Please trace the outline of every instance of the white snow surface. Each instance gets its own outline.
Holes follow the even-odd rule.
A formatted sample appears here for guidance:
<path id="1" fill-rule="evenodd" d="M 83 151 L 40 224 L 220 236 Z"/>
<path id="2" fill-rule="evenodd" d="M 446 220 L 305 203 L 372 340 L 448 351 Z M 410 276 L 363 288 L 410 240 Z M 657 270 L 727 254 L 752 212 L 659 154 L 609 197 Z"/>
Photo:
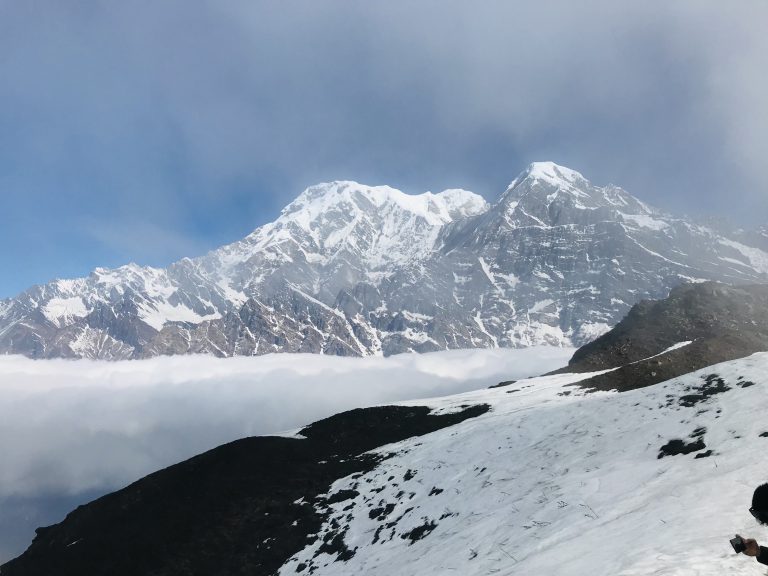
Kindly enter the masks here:
<path id="1" fill-rule="evenodd" d="M 530 164 L 524 174 L 526 176 L 535 179 L 541 180 L 553 185 L 566 189 L 571 189 L 573 184 L 581 180 L 585 180 L 582 174 L 568 167 L 562 166 L 550 161 L 538 161 Z M 517 178 L 510 187 L 512 187 L 521 178 Z"/>
<path id="2" fill-rule="evenodd" d="M 171 322 L 176 321 L 197 324 L 209 320 L 221 318 L 221 314 L 217 313 L 202 315 L 198 314 L 183 304 L 177 305 L 173 305 L 163 300 L 159 300 L 155 302 L 147 302 L 142 304 L 139 308 L 139 318 L 159 332 L 167 322 Z"/>
<path id="3" fill-rule="evenodd" d="M 46 318 L 54 324 L 59 327 L 67 325 L 73 318 L 86 317 L 89 312 L 81 297 L 71 297 L 69 298 L 53 298 L 47 302 L 42 311 Z"/>
<path id="4" fill-rule="evenodd" d="M 506 387 L 467 393 L 426 402 L 437 411 L 453 411 L 464 405 L 486 403 L 493 407 L 489 413 L 434 433 L 383 447 L 377 453 L 394 454 L 370 473 L 337 481 L 328 494 L 354 488 L 360 495 L 333 505 L 331 520 L 320 530 L 318 543 L 309 546 L 283 566 L 280 575 L 295 574 L 299 563 L 311 564 L 316 576 L 345 574 L 421 576 L 446 575 L 649 576 L 653 575 L 706 576 L 764 574 L 764 569 L 752 559 L 733 553 L 728 541 L 735 533 L 765 541 L 765 534 L 748 513 L 753 488 L 767 480 L 768 469 L 762 458 L 768 439 L 759 436 L 768 430 L 765 415 L 768 405 L 768 352 L 724 363 L 650 387 L 623 393 L 608 392 L 586 393 L 572 384 L 591 375 L 564 374 L 527 379 Z M 325 553 L 314 556 L 334 517 L 345 532 L 344 541 L 355 555 L 344 563 Z M 712 455 L 697 459 L 695 453 L 658 458 L 661 447 L 674 438 L 691 442 L 697 430 Z M 689 407 L 679 398 L 696 391 L 710 374 L 718 374 L 730 389 Z M 424 525 L 428 528 L 422 538 L 413 541 L 405 535 Z M 376 508 L 384 509 L 389 503 L 393 506 L 386 518 L 377 519 Z"/>
<path id="5" fill-rule="evenodd" d="M 638 227 L 647 228 L 657 231 L 661 231 L 669 228 L 669 223 L 657 218 L 644 214 L 630 214 L 620 213 L 622 218 L 626 221 L 629 221 Z"/>
<path id="6" fill-rule="evenodd" d="M 580 326 L 576 335 L 580 340 L 587 341 L 591 341 L 596 339 L 607 332 L 612 328 L 609 324 L 602 322 L 585 322 Z"/>
<path id="7" fill-rule="evenodd" d="M 432 225 L 442 225 L 456 218 L 481 213 L 488 209 L 488 204 L 481 196 L 462 189 L 450 189 L 437 194 L 429 192 L 416 195 L 410 195 L 389 186 L 368 186 L 352 181 L 336 181 L 316 185 L 307 189 L 283 210 L 279 221 L 292 220 L 307 228 L 322 215 L 327 213 L 341 205 L 345 208 L 353 206 L 361 201 L 366 201 L 380 209 L 387 205 L 393 205 L 422 218 Z"/>
<path id="8" fill-rule="evenodd" d="M 292 262 L 298 249 L 302 258 L 314 265 L 330 266 L 347 251 L 362 259 L 372 282 L 380 270 L 399 266 L 422 259 L 432 252 L 442 227 L 451 222 L 486 212 L 490 205 L 480 195 L 461 189 L 449 189 L 439 193 L 408 194 L 388 186 L 370 186 L 351 181 L 334 181 L 309 187 L 284 209 L 278 219 L 257 229 L 242 241 L 220 248 L 213 253 L 222 267 L 220 273 L 225 276 L 253 255 L 273 263 Z"/>
<path id="9" fill-rule="evenodd" d="M 768 253 L 765 252 L 757 248 L 750 247 L 735 241 L 728 239 L 721 238 L 719 242 L 724 245 L 728 246 L 737 250 L 744 256 L 755 270 L 764 273 L 768 273 Z M 739 264 L 744 265 L 740 261 Z"/>

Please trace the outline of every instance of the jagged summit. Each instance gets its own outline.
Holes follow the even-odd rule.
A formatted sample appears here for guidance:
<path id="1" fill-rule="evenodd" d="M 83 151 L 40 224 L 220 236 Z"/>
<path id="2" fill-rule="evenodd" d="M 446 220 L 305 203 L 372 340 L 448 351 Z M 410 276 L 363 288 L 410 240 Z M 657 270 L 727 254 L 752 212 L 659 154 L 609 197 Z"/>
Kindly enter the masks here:
<path id="1" fill-rule="evenodd" d="M 581 203 L 624 207 L 634 202 L 642 205 L 647 212 L 651 210 L 624 190 L 613 185 L 601 186 L 594 185 L 580 173 L 572 169 L 550 162 L 533 162 L 512 181 L 501 198 L 518 198 L 528 195 L 533 192 L 543 193 L 550 201 L 561 193 L 576 199 Z"/>
<path id="2" fill-rule="evenodd" d="M 539 180 L 555 186 L 562 186 L 569 188 L 578 183 L 587 182 L 582 174 L 570 168 L 555 163 L 550 161 L 531 162 L 509 185 L 508 189 L 514 188 L 519 184 L 526 180 Z"/>
<path id="3" fill-rule="evenodd" d="M 441 229 L 448 223 L 485 212 L 489 205 L 481 196 L 465 190 L 453 189 L 436 194 L 429 192 L 411 196 L 388 186 L 369 186 L 351 181 L 337 181 L 311 186 L 284 209 L 276 222 L 258 228 L 232 251 L 232 247 L 223 248 L 227 260 L 236 262 L 255 258 L 262 259 L 265 253 L 272 253 L 263 264 L 270 266 L 278 263 L 299 264 L 303 259 L 315 265 L 338 270 L 342 267 L 345 280 L 333 281 L 332 290 L 338 290 L 346 281 L 367 279 L 369 271 L 381 272 L 423 258 L 433 250 Z"/>
<path id="4" fill-rule="evenodd" d="M 294 221 L 307 226 L 329 212 L 342 211 L 352 216 L 374 210 L 400 210 L 422 218 L 432 225 L 440 225 L 456 219 L 484 212 L 489 206 L 482 197 L 469 191 L 458 189 L 447 190 L 436 194 L 428 192 L 417 195 L 410 195 L 389 186 L 370 186 L 351 181 L 336 181 L 314 185 L 308 188 L 282 211 L 278 221 Z"/>
<path id="5" fill-rule="evenodd" d="M 653 219 L 666 217 L 661 211 L 647 205 L 622 189 L 613 185 L 601 186 L 594 185 L 577 171 L 551 162 L 534 162 L 518 175 L 498 201 L 497 210 L 510 226 L 550 226 L 595 223 L 605 221 L 627 222 L 631 226 L 636 226 L 640 220 L 644 225 L 661 226 L 665 224 Z"/>

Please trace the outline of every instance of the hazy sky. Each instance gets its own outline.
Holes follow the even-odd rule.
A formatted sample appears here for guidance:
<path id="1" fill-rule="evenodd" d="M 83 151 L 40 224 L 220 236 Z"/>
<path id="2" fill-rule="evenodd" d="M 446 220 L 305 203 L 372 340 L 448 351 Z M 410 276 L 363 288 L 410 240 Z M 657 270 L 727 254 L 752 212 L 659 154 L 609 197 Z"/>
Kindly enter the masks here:
<path id="1" fill-rule="evenodd" d="M 185 255 L 193 256 L 239 238 L 277 215 L 278 210 L 310 184 L 339 178 L 391 185 L 411 193 L 462 186 L 493 200 L 528 162 L 549 159 L 576 169 L 598 184 L 617 183 L 642 199 L 674 213 L 726 215 L 756 225 L 768 221 L 768 41 L 766 0 L 526 1 L 389 0 L 385 2 L 228 0 L 100 2 L 93 0 L 0 0 L 0 298 L 53 278 L 85 275 L 94 267 L 134 262 L 162 266 Z"/>

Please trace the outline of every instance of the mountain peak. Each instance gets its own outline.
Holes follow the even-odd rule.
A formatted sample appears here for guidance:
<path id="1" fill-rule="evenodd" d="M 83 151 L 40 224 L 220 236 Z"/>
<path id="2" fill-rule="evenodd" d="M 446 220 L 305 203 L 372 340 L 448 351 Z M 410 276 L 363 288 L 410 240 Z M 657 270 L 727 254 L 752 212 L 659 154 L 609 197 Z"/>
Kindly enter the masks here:
<path id="1" fill-rule="evenodd" d="M 567 182 L 572 183 L 581 180 L 585 180 L 582 174 L 568 167 L 562 166 L 550 161 L 544 161 L 542 162 L 533 162 L 527 167 L 526 172 L 528 177 L 544 180 L 554 183 Z"/>
<path id="2" fill-rule="evenodd" d="M 567 167 L 559 165 L 551 161 L 531 162 L 508 186 L 508 190 L 516 187 L 525 181 L 541 181 L 554 186 L 565 188 L 571 188 L 578 183 L 587 181 L 581 173 Z"/>
<path id="3" fill-rule="evenodd" d="M 302 222 L 307 225 L 322 215 L 338 210 L 348 213 L 371 210 L 378 210 L 389 207 L 421 217 L 432 225 L 442 225 L 455 219 L 481 213 L 489 209 L 486 202 L 480 195 L 461 189 L 452 189 L 437 193 L 427 192 L 416 195 L 407 194 L 390 186 L 369 186 L 353 181 L 335 181 L 311 186 L 281 212 L 281 218 Z"/>
<path id="4" fill-rule="evenodd" d="M 612 185 L 596 186 L 575 170 L 548 161 L 531 163 L 509 186 L 496 203 L 508 224 L 548 226 L 552 225 L 593 223 L 609 219 L 630 223 L 631 226 L 651 227 L 661 229 L 667 227 L 663 221 L 648 217 L 661 216 L 659 211 L 645 204 L 622 189 Z"/>

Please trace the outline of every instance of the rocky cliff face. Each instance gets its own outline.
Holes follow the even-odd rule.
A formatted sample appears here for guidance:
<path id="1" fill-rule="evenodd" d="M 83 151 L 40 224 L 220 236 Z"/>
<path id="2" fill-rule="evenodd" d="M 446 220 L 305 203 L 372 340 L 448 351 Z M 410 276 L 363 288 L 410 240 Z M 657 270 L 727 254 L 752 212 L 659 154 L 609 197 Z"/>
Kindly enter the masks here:
<path id="1" fill-rule="evenodd" d="M 586 372 L 610 370 L 584 381 L 581 385 L 604 390 L 616 389 L 623 391 L 652 385 L 713 364 L 746 356 L 753 353 L 768 350 L 768 285 L 757 285 L 733 287 L 717 283 L 704 283 L 680 286 L 672 290 L 668 298 L 660 301 L 643 301 L 634 306 L 623 320 L 609 332 L 578 350 L 569 363 L 561 372 Z"/>
<path id="2" fill-rule="evenodd" d="M 277 220 L 261 227 L 244 239 L 195 259 L 184 259 L 160 270 L 131 264 L 114 270 L 96 269 L 88 278 L 52 281 L 0 303 L 0 352 L 36 357 L 137 358 L 165 354 L 207 353 L 223 356 L 289 352 L 368 355 L 460 348 L 584 344 L 608 330 L 640 299 L 665 297 L 671 288 L 683 282 L 710 280 L 737 283 L 768 281 L 768 252 L 759 247 L 763 233 L 729 235 L 656 211 L 619 188 L 594 186 L 577 172 L 551 163 L 529 165 L 492 206 L 471 192 L 456 190 L 411 196 L 387 187 L 368 187 L 349 181 L 312 186 L 285 208 Z"/>

